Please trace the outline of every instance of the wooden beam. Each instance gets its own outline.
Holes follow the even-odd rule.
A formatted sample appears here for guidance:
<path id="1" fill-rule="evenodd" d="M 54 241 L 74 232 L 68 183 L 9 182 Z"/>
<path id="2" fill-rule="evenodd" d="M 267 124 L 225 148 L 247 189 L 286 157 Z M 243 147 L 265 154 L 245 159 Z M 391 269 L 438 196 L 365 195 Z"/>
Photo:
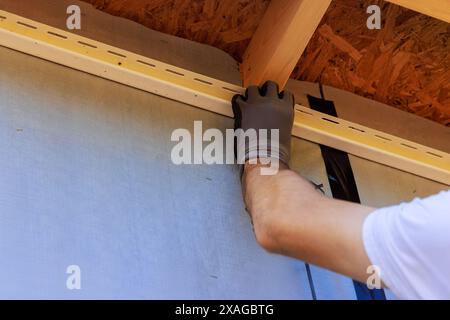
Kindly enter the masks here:
<path id="1" fill-rule="evenodd" d="M 123 84 L 226 116 L 232 117 L 231 98 L 237 93 L 244 93 L 244 88 L 211 78 L 121 49 L 0 10 L 0 45 Z M 339 149 L 351 154 L 446 184 L 450 186 L 450 154 L 347 121 L 323 114 L 297 104 L 293 129 L 294 136 Z"/>
<path id="2" fill-rule="evenodd" d="M 392 3 L 433 17 L 450 23 L 450 0 L 385 0 Z"/>
<path id="3" fill-rule="evenodd" d="M 271 2 L 243 57 L 243 62 L 241 66 L 244 87 L 251 85 L 259 85 L 268 80 L 272 80 L 278 83 L 282 89 L 290 76 L 313 34 L 330 4 L 331 0 L 277 0 Z"/>

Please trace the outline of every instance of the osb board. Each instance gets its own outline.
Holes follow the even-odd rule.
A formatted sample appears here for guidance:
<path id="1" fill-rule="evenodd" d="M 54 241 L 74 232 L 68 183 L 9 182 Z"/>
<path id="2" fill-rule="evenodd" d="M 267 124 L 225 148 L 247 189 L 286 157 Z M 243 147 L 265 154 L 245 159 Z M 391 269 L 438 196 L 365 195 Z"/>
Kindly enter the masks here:
<path id="1" fill-rule="evenodd" d="M 215 46 L 229 53 L 236 59 L 240 59 L 257 27 L 268 5 L 271 0 L 82 0 L 92 4 L 97 8 L 111 14 L 131 19 L 155 30 Z"/>
<path id="2" fill-rule="evenodd" d="M 294 78 L 325 84 L 361 95 L 416 114 L 443 124 L 450 126 L 450 55 L 449 50 L 450 24 L 395 5 L 388 4 L 378 0 L 341 0 L 333 2 L 293 74 Z M 382 9 L 383 26 L 381 30 L 369 30 L 366 26 L 367 17 L 366 8 L 372 4 L 379 4 Z"/>
<path id="3" fill-rule="evenodd" d="M 379 0 L 334 0 L 292 76 L 297 79 L 318 82 L 358 94 L 419 115 L 446 125 L 450 125 L 450 56 L 447 42 L 450 35 L 450 24 Z M 153 29 L 215 46 L 226 51 L 239 61 L 260 21 L 270 0 L 83 0 L 108 13 L 131 19 Z M 382 7 L 383 25 L 382 30 L 369 30 L 366 26 L 366 7 L 373 4 L 378 4 Z"/>

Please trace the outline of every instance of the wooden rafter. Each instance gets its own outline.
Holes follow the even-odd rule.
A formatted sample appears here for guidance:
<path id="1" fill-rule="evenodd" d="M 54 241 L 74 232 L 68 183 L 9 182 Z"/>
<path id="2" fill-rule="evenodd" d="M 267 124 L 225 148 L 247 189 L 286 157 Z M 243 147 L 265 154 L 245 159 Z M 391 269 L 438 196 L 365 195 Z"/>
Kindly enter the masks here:
<path id="1" fill-rule="evenodd" d="M 404 7 L 436 18 L 450 23 L 450 0 L 385 0 L 387 1 Z"/>
<path id="2" fill-rule="evenodd" d="M 278 0 L 271 2 L 250 43 L 243 57 L 243 62 L 241 68 L 244 88 L 250 85 L 258 85 L 267 80 L 272 80 L 278 83 L 280 87 L 284 87 L 289 77 L 315 31 L 332 0 Z"/>

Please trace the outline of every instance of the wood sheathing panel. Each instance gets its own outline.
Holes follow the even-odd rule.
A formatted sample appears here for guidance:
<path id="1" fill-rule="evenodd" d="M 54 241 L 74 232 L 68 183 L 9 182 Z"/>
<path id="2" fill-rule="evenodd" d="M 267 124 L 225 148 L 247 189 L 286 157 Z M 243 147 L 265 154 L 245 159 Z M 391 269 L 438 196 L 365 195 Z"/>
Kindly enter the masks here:
<path id="1" fill-rule="evenodd" d="M 138 22 L 152 29 L 180 37 L 207 44 L 217 47 L 227 52 L 239 61 L 248 45 L 268 5 L 271 0 L 82 0 L 94 5 L 97 9 Z"/>
<path id="2" fill-rule="evenodd" d="M 334 0 L 293 73 L 292 77 L 296 79 L 318 82 L 355 93 L 419 115 L 450 127 L 450 57 L 448 39 L 450 39 L 450 24 L 380 0 Z M 235 59 L 240 60 L 270 1 L 267 0 L 83 0 L 108 13 L 131 19 L 156 30 L 215 46 L 231 54 Z M 369 30 L 366 26 L 366 7 L 373 4 L 379 4 L 382 9 L 383 26 L 381 30 Z"/>
<path id="3" fill-rule="evenodd" d="M 450 24 L 398 6 L 374 0 L 341 0 L 333 2 L 293 74 L 294 78 L 315 82 L 319 82 L 364 96 L 413 113 L 449 126 L 450 122 Z M 379 4 L 382 9 L 383 26 L 381 30 L 369 30 L 366 26 L 367 15 L 365 9 L 371 4 Z"/>

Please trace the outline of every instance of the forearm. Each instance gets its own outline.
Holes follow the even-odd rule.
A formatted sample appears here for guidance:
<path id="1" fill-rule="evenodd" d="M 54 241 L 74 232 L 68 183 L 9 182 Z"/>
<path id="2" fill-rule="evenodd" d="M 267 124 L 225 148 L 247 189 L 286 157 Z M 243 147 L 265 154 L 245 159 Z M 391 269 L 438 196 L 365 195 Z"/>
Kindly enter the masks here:
<path id="1" fill-rule="evenodd" d="M 256 237 L 260 244 L 268 250 L 298 258 L 339 272 L 364 281 L 369 261 L 365 252 L 361 234 L 364 219 L 373 209 L 356 204 L 330 199 L 318 193 L 310 183 L 282 164 L 289 163 L 291 146 L 291 136 L 294 118 L 294 97 L 289 91 L 280 92 L 276 83 L 268 81 L 262 87 L 250 86 L 243 95 L 233 96 L 232 104 L 235 121 L 235 128 L 242 129 L 237 136 L 236 156 L 238 161 L 265 158 L 269 155 L 280 160 L 280 169 L 276 175 L 263 175 L 261 171 L 262 166 L 246 164 L 243 177 L 243 190 L 246 206 L 252 217 Z M 248 140 L 243 132 L 252 133 L 251 129 L 260 135 L 249 135 Z M 267 135 L 270 131 L 270 139 Z"/>
<path id="2" fill-rule="evenodd" d="M 287 255 L 325 267 L 360 280 L 366 279 L 366 271 L 369 261 L 363 247 L 361 237 L 361 229 L 364 219 L 374 209 L 357 204 L 327 198 L 315 189 L 311 183 L 285 166 L 281 166 L 278 174 L 271 176 L 260 175 L 260 165 L 252 165 L 246 164 L 243 179 L 243 190 L 245 202 L 253 220 L 256 237 L 260 244 L 269 251 Z"/>

